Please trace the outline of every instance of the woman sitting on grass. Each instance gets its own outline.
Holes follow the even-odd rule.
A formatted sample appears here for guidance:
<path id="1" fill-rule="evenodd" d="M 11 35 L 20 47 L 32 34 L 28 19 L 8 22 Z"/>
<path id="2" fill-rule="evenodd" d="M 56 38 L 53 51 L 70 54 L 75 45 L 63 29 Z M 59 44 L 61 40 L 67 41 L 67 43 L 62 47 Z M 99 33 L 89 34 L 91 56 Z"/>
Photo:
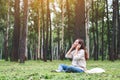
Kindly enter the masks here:
<path id="1" fill-rule="evenodd" d="M 74 43 L 72 45 L 68 52 L 66 53 L 65 57 L 68 58 L 72 58 L 72 65 L 70 66 L 64 64 L 60 64 L 58 68 L 59 69 L 54 71 L 58 72 L 72 72 L 76 73 L 85 72 L 86 70 L 86 59 L 88 59 L 88 54 L 87 54 L 85 49 L 84 42 L 82 39 L 76 39 Z"/>

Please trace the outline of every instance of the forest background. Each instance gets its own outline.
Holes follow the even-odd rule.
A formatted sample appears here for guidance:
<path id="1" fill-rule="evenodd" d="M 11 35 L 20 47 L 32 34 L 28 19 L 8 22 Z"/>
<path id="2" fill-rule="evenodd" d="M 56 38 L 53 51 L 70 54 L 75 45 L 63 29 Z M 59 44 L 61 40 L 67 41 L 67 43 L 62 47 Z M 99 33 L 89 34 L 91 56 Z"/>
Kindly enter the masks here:
<path id="1" fill-rule="evenodd" d="M 81 38 L 85 41 L 86 49 L 88 50 L 90 57 L 90 59 L 99 60 L 109 60 L 114 61 L 120 59 L 120 5 L 120 1 L 118 0 L 0 0 L 0 37 L 0 59 L 3 59 L 7 61 L 16 61 L 24 64 L 25 60 L 42 60 L 46 62 L 48 60 L 52 61 L 53 60 L 64 60 L 65 58 L 64 56 L 67 51 L 71 46 L 71 45 L 76 38 Z"/>

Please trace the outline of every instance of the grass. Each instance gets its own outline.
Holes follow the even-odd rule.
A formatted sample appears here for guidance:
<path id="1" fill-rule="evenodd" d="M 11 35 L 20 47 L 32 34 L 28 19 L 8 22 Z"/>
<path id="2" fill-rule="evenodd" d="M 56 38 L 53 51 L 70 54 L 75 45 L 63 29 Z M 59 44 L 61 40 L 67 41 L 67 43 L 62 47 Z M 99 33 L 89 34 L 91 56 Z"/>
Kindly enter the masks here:
<path id="1" fill-rule="evenodd" d="M 97 67 L 99 67 L 105 69 L 106 72 L 101 74 L 94 74 L 78 73 L 59 73 L 51 72 L 51 70 L 53 70 L 57 69 L 58 65 L 63 63 L 66 64 L 70 65 L 71 63 L 71 62 L 67 60 L 63 61 L 57 61 L 57 60 L 50 62 L 51 61 L 46 62 L 40 61 L 26 61 L 25 64 L 22 64 L 14 62 L 6 62 L 2 60 L 0 62 L 0 80 L 120 80 L 120 61 L 111 62 L 109 61 L 91 61 L 93 60 L 87 61 L 87 68 L 90 69 Z"/>

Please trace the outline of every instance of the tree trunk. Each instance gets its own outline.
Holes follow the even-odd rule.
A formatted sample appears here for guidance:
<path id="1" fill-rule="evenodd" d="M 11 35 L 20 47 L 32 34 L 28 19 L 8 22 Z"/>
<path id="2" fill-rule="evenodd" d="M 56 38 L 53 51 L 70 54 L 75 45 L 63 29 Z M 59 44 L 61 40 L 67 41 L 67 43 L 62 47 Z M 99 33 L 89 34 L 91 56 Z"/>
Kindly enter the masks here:
<path id="1" fill-rule="evenodd" d="M 48 56 L 50 55 L 47 55 L 49 53 L 48 48 L 49 45 L 48 44 L 49 35 L 48 37 L 49 33 L 49 0 L 47 0 L 47 16 L 46 29 L 46 45 L 45 43 L 46 50 L 45 51 L 47 52 L 45 52 L 47 57 Z"/>
<path id="2" fill-rule="evenodd" d="M 113 21 L 112 30 L 113 28 L 112 37 L 112 42 L 111 49 L 110 60 L 113 61 L 115 60 L 114 56 L 116 53 L 116 31 L 117 25 L 118 21 L 117 23 L 117 17 L 116 12 L 117 14 L 116 10 L 117 12 L 116 6 L 116 2 L 117 1 L 113 0 Z"/>
<path id="3" fill-rule="evenodd" d="M 112 46 L 114 45 L 114 49 L 113 47 L 114 51 L 113 54 L 114 52 L 113 56 L 114 54 L 114 59 L 117 59 L 117 55 L 118 57 L 117 52 L 117 48 L 118 50 L 117 46 L 118 42 L 117 44 L 118 39 L 117 34 L 118 36 L 118 32 L 117 29 L 118 31 L 119 21 L 119 11 L 118 0 L 113 0 L 113 35 L 114 41 L 112 38 L 113 42 L 111 43 L 114 43 Z"/>
<path id="4" fill-rule="evenodd" d="M 58 36 L 57 38 L 58 38 L 58 40 L 57 39 L 58 43 L 57 43 L 57 54 L 59 54 L 57 55 L 57 59 L 59 59 L 59 56 L 60 56 L 60 28 L 59 27 L 57 28 L 57 36 Z M 57 25 L 58 26 L 58 25 Z"/>
<path id="5" fill-rule="evenodd" d="M 50 32 L 49 45 L 49 49 L 50 57 L 50 61 L 52 61 L 52 56 L 53 58 L 52 54 L 53 50 L 52 52 L 52 30 L 51 19 L 50 10 L 48 10 L 49 12 L 48 11 L 49 15 L 50 27 Z"/>
<path id="6" fill-rule="evenodd" d="M 119 33 L 120 29 L 119 26 L 120 28 L 119 20 L 120 22 L 119 17 L 119 0 L 116 0 L 116 28 L 117 26 L 116 31 L 117 32 L 116 35 L 117 39 L 116 40 L 116 48 L 117 46 L 116 50 L 115 59 L 118 59 L 118 56 L 120 52 L 120 44 L 119 46 L 120 42 L 120 34 L 119 36 L 120 31 Z"/>
<path id="7" fill-rule="evenodd" d="M 60 59 L 63 60 L 64 52 L 64 28 L 65 30 L 64 26 L 65 27 L 64 23 L 65 11 L 65 5 L 66 1 L 65 3 L 66 0 L 62 0 L 61 3 L 61 15 L 62 27 L 61 25 L 62 29 L 62 35 L 61 46 L 60 55 Z"/>
<path id="8" fill-rule="evenodd" d="M 19 56 L 18 58 L 19 50 L 19 44 L 20 30 L 20 0 L 15 0 L 15 7 L 14 5 L 15 12 L 14 16 L 15 20 L 14 18 L 14 24 L 13 37 L 13 44 L 12 42 L 13 45 L 12 50 L 11 61 L 18 61 Z"/>
<path id="9" fill-rule="evenodd" d="M 98 60 L 99 48 L 99 44 L 98 31 L 98 10 L 99 6 L 98 8 L 99 4 L 98 6 L 98 0 L 97 0 L 96 5 L 96 12 L 95 10 L 96 14 L 95 17 L 96 21 L 95 19 L 96 32 L 96 54 L 95 57 L 96 55 L 96 60 Z"/>
<path id="10" fill-rule="evenodd" d="M 37 51 L 37 55 L 38 57 L 36 58 L 40 59 L 40 9 L 38 9 L 38 44 Z"/>
<path id="11" fill-rule="evenodd" d="M 51 62 L 52 60 L 52 44 L 51 46 L 52 38 L 52 34 L 51 21 L 50 13 L 49 4 L 49 0 L 47 0 L 47 27 L 48 25 L 47 33 L 47 37 L 49 37 L 49 38 L 45 40 L 47 40 L 46 44 L 48 52 L 46 53 L 49 53 L 49 58 Z M 48 35 L 48 33 L 49 33 L 49 34 Z M 49 44 L 48 45 L 48 43 L 49 43 Z"/>
<path id="12" fill-rule="evenodd" d="M 44 12 L 44 0 L 41 0 L 42 13 L 42 39 L 43 43 L 42 41 L 43 53 L 43 59 L 46 63 L 47 60 L 45 48 L 45 25 Z"/>
<path id="13" fill-rule="evenodd" d="M 68 15 L 67 19 L 68 17 L 67 26 L 68 26 L 67 30 L 67 34 L 64 35 L 68 35 L 68 40 L 69 46 L 68 44 L 69 47 L 67 48 L 70 48 L 72 43 L 71 42 L 71 33 L 70 35 L 71 31 L 70 18 L 70 11 L 69 0 L 66 0 L 67 10 L 67 17 Z"/>
<path id="14" fill-rule="evenodd" d="M 101 29 L 102 37 L 102 43 L 101 48 L 102 60 L 103 61 L 105 57 L 103 56 L 105 56 L 104 53 L 104 28 L 105 24 L 104 26 L 104 20 L 105 10 L 103 10 L 102 14 L 103 12 L 102 17 L 102 31 Z M 105 9 L 105 0 L 104 3 L 103 9 Z"/>
<path id="15" fill-rule="evenodd" d="M 83 0 L 78 0 L 76 1 L 75 12 L 75 21 L 74 34 L 74 39 L 81 38 L 84 40 L 85 40 L 85 1 Z"/>
<path id="16" fill-rule="evenodd" d="M 24 4 L 23 2 L 24 6 L 24 10 L 23 13 L 24 11 L 23 16 L 23 26 L 21 30 L 22 34 L 21 32 L 20 41 L 20 63 L 24 63 L 25 59 L 26 57 L 27 59 L 27 54 L 26 56 L 27 52 L 27 40 L 28 26 L 27 24 L 28 20 L 28 0 L 23 0 Z"/>
<path id="17" fill-rule="evenodd" d="M 86 31 L 85 29 L 86 33 L 86 42 L 87 52 L 89 53 L 89 17 L 90 5 L 91 5 L 90 2 L 91 1 L 85 0 L 85 27 Z M 88 55 L 89 55 L 90 54 L 88 54 Z"/>
<path id="18" fill-rule="evenodd" d="M 117 16 L 119 16 L 119 20 L 118 33 L 118 44 L 117 47 L 118 45 L 117 49 L 118 59 L 120 59 L 120 15 Z M 120 4 L 117 5 L 120 6 Z M 120 7 L 119 9 L 118 12 L 120 9 Z"/>
<path id="19" fill-rule="evenodd" d="M 8 7 L 7 11 L 7 15 L 6 28 L 5 36 L 4 43 L 4 48 L 5 56 L 5 60 L 8 61 L 8 35 L 9 29 L 10 23 L 9 25 L 10 20 L 9 22 L 9 17 L 10 13 L 9 15 L 10 11 L 9 12 L 10 8 L 10 1 L 8 0 L 7 5 L 7 9 Z"/>
<path id="20" fill-rule="evenodd" d="M 108 53 L 109 57 L 110 57 L 111 52 L 110 51 L 110 47 L 111 43 L 110 38 L 110 30 L 109 19 L 109 15 L 108 4 L 108 0 L 106 0 L 106 5 L 107 17 L 107 28 L 108 32 L 107 30 L 107 36 L 108 48 Z M 109 58 L 109 59 L 110 59 L 110 58 Z"/>
<path id="21" fill-rule="evenodd" d="M 92 22 L 91 20 L 92 24 L 93 29 L 92 27 L 93 39 L 93 45 L 94 43 L 93 48 L 93 56 L 95 61 L 95 59 L 96 47 L 95 37 L 95 33 L 94 24 L 94 1 L 92 0 Z"/>

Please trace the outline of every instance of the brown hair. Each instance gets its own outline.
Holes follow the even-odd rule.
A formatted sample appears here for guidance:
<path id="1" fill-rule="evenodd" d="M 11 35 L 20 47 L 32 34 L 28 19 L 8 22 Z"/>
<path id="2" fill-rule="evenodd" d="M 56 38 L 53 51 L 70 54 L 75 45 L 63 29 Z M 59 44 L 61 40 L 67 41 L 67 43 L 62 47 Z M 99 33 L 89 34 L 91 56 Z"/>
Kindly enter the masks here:
<path id="1" fill-rule="evenodd" d="M 89 58 L 89 54 L 86 48 L 85 51 L 85 59 L 88 60 Z"/>
<path id="2" fill-rule="evenodd" d="M 85 40 L 83 40 L 79 38 L 80 39 L 76 39 L 79 40 L 79 44 L 81 44 L 81 45 L 80 49 L 84 49 L 85 51 L 85 59 L 88 60 L 89 59 L 89 55 L 86 48 L 85 49 L 84 41 Z"/>

